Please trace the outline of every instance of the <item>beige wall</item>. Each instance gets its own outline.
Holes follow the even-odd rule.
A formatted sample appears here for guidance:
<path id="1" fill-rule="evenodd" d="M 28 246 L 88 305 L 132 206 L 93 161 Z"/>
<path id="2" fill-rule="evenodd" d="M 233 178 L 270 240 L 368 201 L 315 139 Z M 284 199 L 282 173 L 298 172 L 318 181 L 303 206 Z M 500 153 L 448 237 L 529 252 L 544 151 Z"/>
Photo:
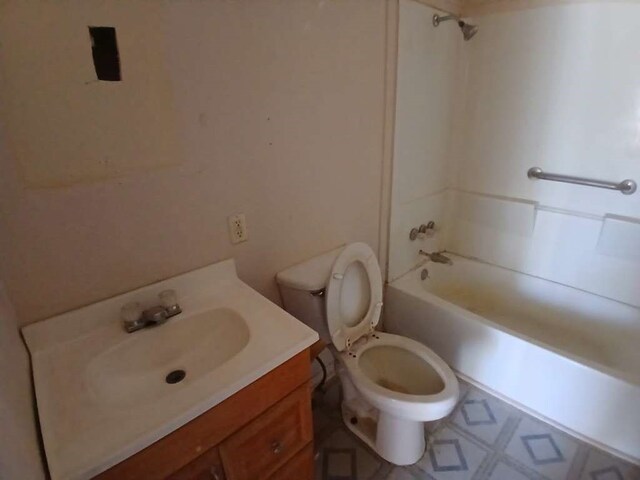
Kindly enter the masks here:
<path id="1" fill-rule="evenodd" d="M 34 417 L 33 403 L 27 351 L 18 333 L 16 316 L 5 293 L 2 283 L 0 283 L 0 386 L 0 423 L 2 430 L 0 437 L 0 479 L 23 479 L 36 480 L 44 478 Z"/>
<path id="2" fill-rule="evenodd" d="M 181 1 L 173 2 L 4 2 L 0 8 L 0 43 L 5 47 L 0 52 L 0 129 L 9 152 L 0 158 L 0 269 L 23 324 L 229 257 L 236 257 L 240 277 L 271 298 L 278 299 L 273 276 L 280 269 L 345 242 L 360 240 L 378 248 L 385 112 L 385 0 L 354 0 L 342 2 L 288 0 L 263 2 Z M 87 25 L 116 26 L 124 81 L 120 83 L 94 82 Z M 247 215 L 249 242 L 232 247 L 228 239 L 226 216 L 240 211 Z"/>

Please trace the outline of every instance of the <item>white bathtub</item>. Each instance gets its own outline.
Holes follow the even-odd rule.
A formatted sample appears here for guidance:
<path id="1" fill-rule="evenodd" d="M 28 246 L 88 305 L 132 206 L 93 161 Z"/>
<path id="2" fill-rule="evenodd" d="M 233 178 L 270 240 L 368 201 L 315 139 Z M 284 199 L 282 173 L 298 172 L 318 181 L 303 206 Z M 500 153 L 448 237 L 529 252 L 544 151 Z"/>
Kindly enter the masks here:
<path id="1" fill-rule="evenodd" d="M 438 353 L 457 371 L 557 425 L 633 462 L 640 463 L 640 309 L 569 287 L 473 260 L 451 255 L 454 266 L 429 263 L 408 273 L 387 287 L 384 325 L 389 332 L 401 334 L 421 341 Z M 421 271 L 426 268 L 430 277 L 421 281 Z"/>

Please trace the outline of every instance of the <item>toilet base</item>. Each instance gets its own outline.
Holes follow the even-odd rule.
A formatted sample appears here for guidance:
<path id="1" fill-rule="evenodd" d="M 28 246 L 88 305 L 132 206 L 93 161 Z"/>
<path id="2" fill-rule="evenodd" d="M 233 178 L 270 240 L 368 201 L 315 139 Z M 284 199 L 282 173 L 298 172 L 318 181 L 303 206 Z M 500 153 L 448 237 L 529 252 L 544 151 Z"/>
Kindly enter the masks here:
<path id="1" fill-rule="evenodd" d="M 377 428 L 377 422 L 369 417 L 359 417 L 343 403 L 342 408 L 342 418 L 344 423 L 347 428 L 369 446 L 372 450 L 377 451 L 375 443 Z"/>
<path id="2" fill-rule="evenodd" d="M 415 463 L 423 456 L 425 449 L 425 442 L 424 421 L 413 421 L 396 417 L 381 411 L 368 404 L 355 388 L 344 368 L 338 366 L 337 371 L 342 387 L 343 398 L 341 407 L 343 421 L 348 429 L 364 442 L 384 459 L 396 465 L 410 465 Z"/>
<path id="3" fill-rule="evenodd" d="M 359 417 L 343 402 L 342 409 L 342 416 L 345 426 L 380 456 L 391 463 L 402 466 L 414 464 L 423 456 L 426 446 L 424 428 L 424 423 L 402 419 L 378 411 L 377 421 L 370 417 Z"/>
<path id="4" fill-rule="evenodd" d="M 383 412 L 380 412 L 377 425 L 376 446 L 375 451 L 382 457 L 393 464 L 400 465 L 410 465 L 416 463 L 424 454 L 426 445 L 425 440 L 424 422 L 407 420 L 392 416 Z"/>

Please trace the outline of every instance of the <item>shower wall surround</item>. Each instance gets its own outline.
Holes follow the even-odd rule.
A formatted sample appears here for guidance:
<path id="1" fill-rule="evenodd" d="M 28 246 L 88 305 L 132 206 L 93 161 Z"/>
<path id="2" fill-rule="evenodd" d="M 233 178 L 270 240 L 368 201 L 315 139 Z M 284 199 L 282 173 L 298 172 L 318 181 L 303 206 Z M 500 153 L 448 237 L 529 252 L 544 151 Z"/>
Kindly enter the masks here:
<path id="1" fill-rule="evenodd" d="M 462 118 L 452 146 L 452 155 L 456 160 L 453 188 L 457 190 L 538 202 L 535 212 L 535 226 L 530 234 L 512 232 L 479 222 L 457 221 L 458 215 L 452 217 L 449 248 L 454 251 L 636 305 L 640 305 L 640 264 L 637 256 L 620 245 L 640 228 L 640 195 L 625 196 L 617 192 L 559 183 L 529 180 L 525 174 L 529 167 L 538 166 L 547 171 L 618 181 L 628 178 L 640 179 L 640 53 L 637 48 L 640 38 L 636 19 L 640 17 L 640 5 L 628 3 L 611 4 L 591 3 L 558 6 L 478 17 L 482 35 L 465 45 L 468 72 Z M 619 222 L 604 221 L 610 215 L 617 215 Z M 498 202 L 487 208 L 501 211 Z"/>
<path id="2" fill-rule="evenodd" d="M 451 131 L 451 124 L 454 119 L 453 99 L 457 88 L 456 82 L 459 77 L 457 60 L 462 41 L 460 31 L 453 25 L 444 24 L 436 30 L 430 20 L 437 10 L 410 0 L 401 0 L 399 16 L 399 35 L 393 177 L 389 250 L 389 279 L 396 278 L 412 268 L 418 259 L 416 243 L 409 240 L 409 231 L 413 227 L 431 220 L 435 221 L 437 230 L 442 229 L 445 213 L 446 189 L 449 184 L 448 155 Z M 443 247 L 440 231 L 434 238 L 427 241 L 422 247 L 433 249 Z"/>
<path id="3" fill-rule="evenodd" d="M 484 15 L 493 13 L 510 12 L 532 9 L 551 6 L 579 4 L 583 3 L 604 2 L 609 0 L 413 0 L 419 3 L 442 11 L 465 17 Z M 638 0 L 612 0 L 616 1 L 630 3 L 636 2 Z"/>
<path id="4" fill-rule="evenodd" d="M 400 43 L 390 262 L 390 279 L 396 278 L 421 261 L 417 249 L 442 248 L 639 306 L 640 259 L 633 242 L 640 237 L 640 194 L 625 196 L 617 192 L 551 182 L 528 180 L 526 171 L 537 165 L 547 171 L 617 181 L 630 178 L 640 181 L 640 51 L 640 31 L 634 26 L 640 16 L 640 3 L 576 3 L 485 15 L 471 19 L 481 30 L 470 42 L 462 42 L 458 29 L 432 28 L 428 20 L 433 11 L 425 6 L 403 0 L 400 12 Z M 433 219 L 442 227 L 435 240 L 408 242 L 409 228 Z M 415 203 L 406 202 L 407 179 L 430 186 Z M 421 76 L 416 71 L 414 50 L 420 49 Z M 434 123 L 445 132 L 434 141 Z M 455 46 L 448 50 L 441 45 L 448 38 Z M 442 138 L 450 139 L 443 153 Z M 412 99 L 414 112 L 404 106 Z M 424 17 L 418 23 L 415 9 Z M 432 102 L 424 103 L 418 92 Z M 420 38 L 421 42 L 401 41 Z"/>

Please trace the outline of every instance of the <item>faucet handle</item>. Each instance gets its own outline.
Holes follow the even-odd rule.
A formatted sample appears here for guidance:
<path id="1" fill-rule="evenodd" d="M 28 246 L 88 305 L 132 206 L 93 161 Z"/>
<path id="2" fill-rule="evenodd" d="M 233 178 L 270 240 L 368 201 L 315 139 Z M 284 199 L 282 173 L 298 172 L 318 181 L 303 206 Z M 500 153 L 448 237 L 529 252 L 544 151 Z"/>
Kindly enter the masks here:
<path id="1" fill-rule="evenodd" d="M 142 327 L 143 323 L 144 323 L 142 318 L 143 312 L 142 307 L 140 303 L 133 301 L 135 302 L 130 302 L 121 307 L 120 315 L 123 322 L 124 328 L 127 333 L 130 333 L 135 331 Z"/>
<path id="2" fill-rule="evenodd" d="M 170 308 L 178 304 L 176 291 L 172 289 L 168 289 L 159 293 L 159 298 L 162 306 L 166 308 Z"/>
<path id="3" fill-rule="evenodd" d="M 142 315 L 143 310 L 140 302 L 130 302 L 121 307 L 121 319 L 126 323 L 133 323 L 139 321 Z"/>
<path id="4" fill-rule="evenodd" d="M 421 239 L 428 238 L 432 237 L 435 233 L 435 221 L 430 221 L 426 224 L 421 224 L 419 227 L 411 229 L 409 237 L 411 241 L 413 241 L 419 238 Z"/>
<path id="5" fill-rule="evenodd" d="M 168 289 L 160 292 L 159 297 L 162 305 L 166 311 L 169 316 L 173 316 L 178 314 L 182 312 L 181 308 L 178 303 L 178 300 L 176 291 L 172 289 Z"/>

